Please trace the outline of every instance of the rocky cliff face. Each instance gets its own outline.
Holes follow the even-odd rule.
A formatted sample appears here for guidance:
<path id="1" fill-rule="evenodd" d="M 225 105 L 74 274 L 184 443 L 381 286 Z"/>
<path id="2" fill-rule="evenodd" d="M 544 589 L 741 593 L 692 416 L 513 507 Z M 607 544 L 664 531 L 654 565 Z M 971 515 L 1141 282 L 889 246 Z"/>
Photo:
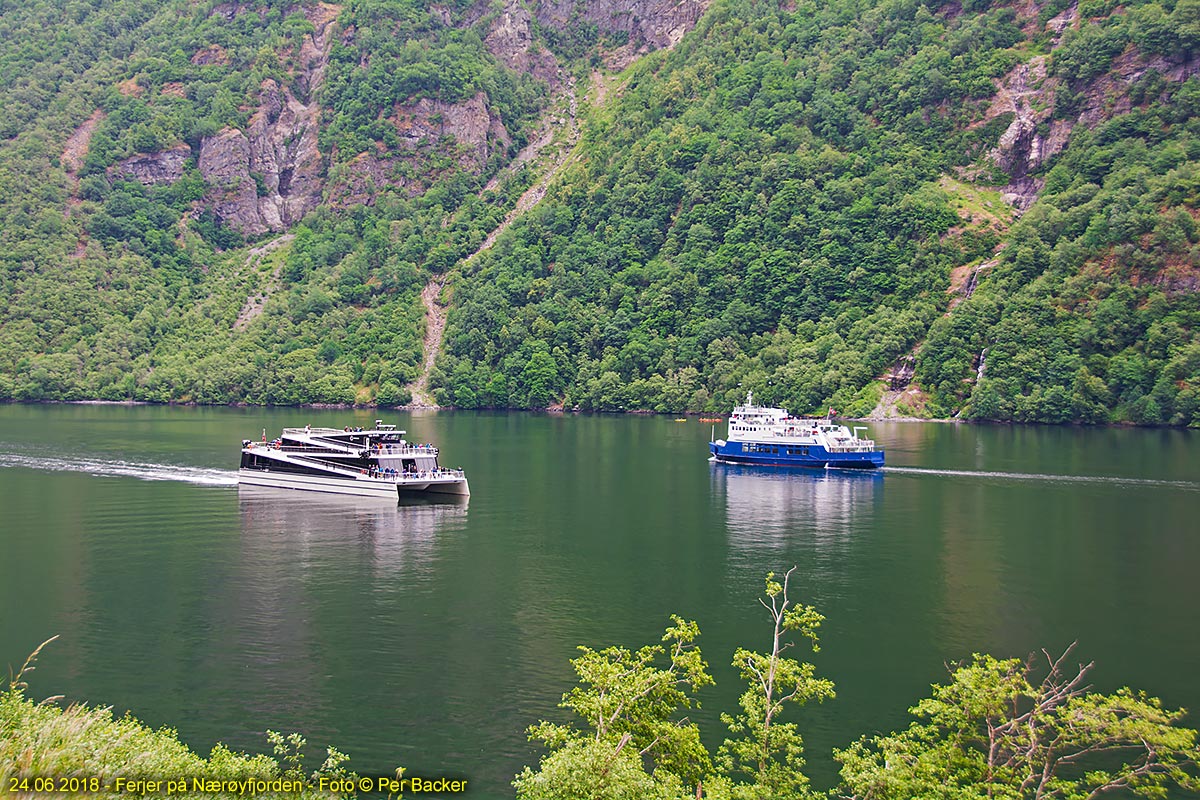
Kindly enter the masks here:
<path id="1" fill-rule="evenodd" d="M 187 160 L 191 157 L 191 149 L 186 145 L 180 145 L 172 149 L 150 154 L 141 154 L 122 161 L 113 167 L 113 172 L 124 178 L 136 180 L 146 185 L 165 184 L 173 183 L 182 177 Z"/>
<path id="2" fill-rule="evenodd" d="M 672 47 L 694 26 L 712 0 L 632 0 L 628 3 L 607 0 L 539 0 L 536 9 L 536 17 L 541 24 L 562 30 L 573 24 L 575 15 L 603 30 L 628 33 L 631 44 L 643 51 Z"/>
<path id="3" fill-rule="evenodd" d="M 400 152 L 365 152 L 337 168 L 331 178 L 326 201 L 337 207 L 373 203 L 383 187 L 401 188 L 411 194 L 422 192 L 437 175 L 429 172 L 430 157 L 436 152 L 451 153 L 461 168 L 479 174 L 497 152 L 509 149 L 512 139 L 510 130 L 482 92 L 463 102 L 453 103 L 424 98 L 396 106 L 389 118 L 402 138 Z M 534 39 L 536 24 L 564 29 L 577 23 L 575 0 L 546 0 L 531 7 L 519 0 L 504 0 L 498 5 L 482 0 L 461 14 L 446 6 L 431 6 L 443 24 L 469 28 L 487 20 L 484 43 L 489 52 L 511 69 L 529 74 L 546 82 L 553 92 L 565 89 L 566 82 L 557 59 Z M 589 0 L 578 13 L 604 31 L 621 31 L 630 35 L 627 63 L 637 53 L 674 45 L 693 27 L 711 0 L 640 0 L 632 4 L 621 4 L 608 0 Z"/>
<path id="4" fill-rule="evenodd" d="M 1044 182 L 1030 174 L 1065 147 L 1072 127 L 1069 121 L 1061 119 L 1051 121 L 1058 81 L 1047 76 L 1047 56 L 1035 56 L 1027 63 L 1017 65 L 1008 75 L 996 82 L 996 93 L 984 119 L 1010 113 L 1014 118 L 989 155 L 992 162 L 1011 177 L 1010 183 L 1002 190 L 1003 199 L 1019 211 L 1024 211 L 1034 202 Z M 1053 47 L 1057 47 L 1065 30 L 1077 22 L 1077 6 L 1073 5 L 1045 23 L 1045 29 L 1053 34 Z M 1018 7 L 1018 15 L 1029 20 L 1026 31 L 1031 33 L 1040 8 L 1036 2 L 1027 2 Z"/>
<path id="5" fill-rule="evenodd" d="M 358 155 L 332 175 L 327 196 L 328 202 L 337 207 L 374 203 L 380 189 L 387 187 L 400 188 L 412 195 L 422 191 L 438 176 L 430 171 L 430 159 L 436 153 L 451 153 L 461 168 L 477 174 L 481 173 L 493 153 L 506 151 L 513 141 L 499 116 L 488 104 L 486 95 L 481 92 L 460 104 L 424 98 L 397 106 L 390 117 L 400 137 L 401 149 L 389 153 L 379 149 Z"/>
<path id="6" fill-rule="evenodd" d="M 202 177 L 213 186 L 208 198 L 218 218 L 243 233 L 253 235 L 287 229 L 319 204 L 323 187 L 324 163 L 317 146 L 320 108 L 313 98 L 323 79 L 338 7 L 321 3 L 305 10 L 316 31 L 304 40 L 299 57 L 300 66 L 293 84 L 308 102 L 301 101 L 291 87 L 282 87 L 269 78 L 262 83 L 259 106 L 245 132 L 227 129 L 202 141 L 198 164 Z"/>
<path id="7" fill-rule="evenodd" d="M 1027 210 L 1042 188 L 1042 180 L 1031 176 L 1032 172 L 1065 147 L 1072 125 L 1066 120 L 1050 120 L 1056 83 L 1046 77 L 1046 56 L 1037 56 L 1028 63 L 1019 65 L 997 84 L 997 93 L 988 114 L 989 118 L 1005 113 L 1013 113 L 1013 119 L 990 154 L 995 164 L 1012 178 L 1003 191 L 1004 200 L 1020 211 Z"/>
<path id="8" fill-rule="evenodd" d="M 491 25 L 484 39 L 486 48 L 507 66 L 515 71 L 528 73 L 546 82 L 553 91 L 562 83 L 559 66 L 553 54 L 534 43 L 534 15 L 520 0 L 505 0 L 503 7 Z"/>
<path id="9" fill-rule="evenodd" d="M 506 149 L 511 143 L 511 139 L 500 118 L 488 105 L 486 94 L 480 92 L 462 103 L 453 104 L 425 98 L 397 107 L 392 119 L 401 137 L 402 145 L 414 151 L 445 136 L 452 136 L 458 146 L 457 161 L 469 171 L 480 172 L 492 151 Z"/>
<path id="10" fill-rule="evenodd" d="M 335 34 L 352 43 L 355 30 L 334 31 L 340 7 L 322 2 L 303 10 L 315 31 L 303 41 L 294 73 L 285 86 L 269 78 L 260 87 L 258 105 L 244 130 L 228 128 L 203 139 L 196 153 L 185 145 L 128 159 L 113 167 L 111 172 L 150 185 L 179 181 L 189 158 L 195 157 L 200 174 L 210 186 L 205 200 L 220 221 L 250 237 L 285 230 L 322 202 L 323 195 L 334 207 L 374 202 L 380 190 L 391 186 L 416 195 L 438 177 L 432 171 L 433 155 L 451 155 L 461 168 L 480 174 L 496 154 L 512 145 L 512 134 L 483 91 L 457 104 L 425 97 L 395 106 L 387 117 L 400 135 L 401 147 L 388 153 L 382 147 L 359 155 L 327 174 L 327 163 L 317 148 L 321 112 L 317 100 Z M 486 49 L 512 70 L 535 76 L 556 92 L 567 85 L 559 63 L 536 39 L 537 25 L 567 28 L 581 17 L 604 30 L 629 34 L 628 55 L 676 44 L 695 24 L 711 0 L 637 0 L 629 5 L 606 0 L 546 0 L 528 5 L 520 0 L 481 0 L 464 13 L 441 9 L 443 23 L 469 27 L 487 20 L 483 36 Z M 216 44 L 193 52 L 191 62 L 200 65 L 225 65 L 229 54 Z M 240 2 L 225 2 L 213 7 L 212 14 L 231 21 L 243 14 L 263 13 Z"/>
<path id="11" fill-rule="evenodd" d="M 996 84 L 997 91 L 984 119 L 1011 112 L 1014 118 L 990 154 L 992 162 L 1011 177 L 1010 183 L 1003 190 L 1003 198 L 1018 211 L 1024 211 L 1035 201 L 1044 182 L 1032 174 L 1065 148 L 1073 129 L 1078 125 L 1091 127 L 1131 109 L 1130 86 L 1152 69 L 1168 80 L 1183 81 L 1200 72 L 1200 57 L 1170 59 L 1159 56 L 1146 57 L 1132 46 L 1115 59 L 1111 68 L 1083 87 L 1075 87 L 1084 97 L 1079 111 L 1066 118 L 1055 118 L 1056 104 L 1061 87 L 1059 79 L 1047 75 L 1047 56 L 1037 56 L 1015 68 Z M 1045 29 L 1053 35 L 1055 48 L 1066 29 L 1080 24 L 1076 5 L 1046 22 Z M 1031 3 L 1026 11 L 1036 18 L 1037 5 Z"/>

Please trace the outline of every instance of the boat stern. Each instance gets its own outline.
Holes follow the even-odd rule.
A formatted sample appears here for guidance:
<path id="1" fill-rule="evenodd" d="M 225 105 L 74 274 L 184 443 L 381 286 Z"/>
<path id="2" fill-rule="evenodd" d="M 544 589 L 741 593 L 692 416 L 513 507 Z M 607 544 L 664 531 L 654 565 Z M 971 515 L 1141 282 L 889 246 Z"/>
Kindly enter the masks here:
<path id="1" fill-rule="evenodd" d="M 875 469 L 882 468 L 885 462 L 884 451 L 880 450 L 874 450 L 865 452 L 840 454 L 838 457 L 830 458 L 827 466 L 831 468 L 844 469 Z"/>

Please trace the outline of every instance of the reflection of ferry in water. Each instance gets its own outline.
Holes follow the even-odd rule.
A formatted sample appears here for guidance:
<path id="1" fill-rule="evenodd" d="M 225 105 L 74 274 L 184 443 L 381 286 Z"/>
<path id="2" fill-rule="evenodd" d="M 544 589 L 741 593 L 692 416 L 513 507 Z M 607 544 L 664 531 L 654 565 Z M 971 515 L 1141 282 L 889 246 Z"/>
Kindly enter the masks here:
<path id="1" fill-rule="evenodd" d="M 297 573 L 288 573 L 288 568 L 305 569 L 305 565 L 353 561 L 361 556 L 386 573 L 415 568 L 426 572 L 434 559 L 443 534 L 463 530 L 468 518 L 469 496 L 413 494 L 389 502 L 373 498 L 314 493 L 299 498 L 295 491 L 241 484 L 238 488 L 243 530 L 251 534 L 245 541 L 247 563 L 270 573 L 272 580 L 303 582 Z"/>
<path id="2" fill-rule="evenodd" d="M 884 466 L 884 454 L 871 440 L 859 438 L 857 426 L 853 431 L 828 419 L 800 418 L 792 417 L 785 409 L 754 406 L 752 392 L 748 392 L 745 405 L 735 407 L 729 421 L 727 438 L 710 442 L 711 460 L 724 463 L 770 466 L 791 466 L 871 469 Z"/>
<path id="3" fill-rule="evenodd" d="M 415 492 L 468 496 L 469 487 L 463 471 L 438 466 L 438 448 L 430 444 L 413 444 L 402 438 L 406 432 L 376 420 L 374 429 L 350 428 L 285 428 L 281 437 L 267 443 L 265 429 L 261 444 L 243 439 L 238 482 L 243 484 L 364 496 L 395 498 L 404 493 Z"/>
<path id="4" fill-rule="evenodd" d="M 713 496 L 725 504 L 730 541 L 741 549 L 774 549 L 790 547 L 803 540 L 826 544 L 852 536 L 863 518 L 879 512 L 872 510 L 884 487 L 884 476 L 877 470 L 840 471 L 786 470 L 768 467 L 729 465 L 711 472 Z"/>

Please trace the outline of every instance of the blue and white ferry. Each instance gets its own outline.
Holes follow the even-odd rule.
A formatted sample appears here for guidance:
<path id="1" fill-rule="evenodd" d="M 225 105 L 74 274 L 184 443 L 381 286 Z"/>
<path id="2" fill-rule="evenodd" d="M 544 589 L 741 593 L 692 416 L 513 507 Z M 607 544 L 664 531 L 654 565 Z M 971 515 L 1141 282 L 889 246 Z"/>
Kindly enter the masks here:
<path id="1" fill-rule="evenodd" d="M 728 425 L 727 438 L 710 441 L 711 461 L 747 465 L 872 469 L 884 466 L 884 452 L 871 440 L 859 437 L 858 432 L 865 427 L 856 427 L 852 430 L 829 419 L 792 417 L 786 409 L 757 406 L 753 403 L 753 392 L 748 392 L 745 405 L 735 406 Z"/>

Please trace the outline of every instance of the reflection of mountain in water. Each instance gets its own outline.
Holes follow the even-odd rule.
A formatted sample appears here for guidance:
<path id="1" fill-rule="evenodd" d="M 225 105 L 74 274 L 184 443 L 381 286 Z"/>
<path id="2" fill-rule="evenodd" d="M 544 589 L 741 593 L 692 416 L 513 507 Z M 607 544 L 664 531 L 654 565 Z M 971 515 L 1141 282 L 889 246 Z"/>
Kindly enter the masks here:
<path id="1" fill-rule="evenodd" d="M 787 545 L 790 537 L 800 533 L 814 534 L 818 540 L 846 539 L 853 530 L 855 518 L 870 507 L 882 486 L 882 476 L 876 473 L 861 473 L 848 471 L 794 470 L 714 464 L 712 469 L 713 495 L 725 499 L 728 530 L 733 544 L 748 549 L 779 549 Z"/>

